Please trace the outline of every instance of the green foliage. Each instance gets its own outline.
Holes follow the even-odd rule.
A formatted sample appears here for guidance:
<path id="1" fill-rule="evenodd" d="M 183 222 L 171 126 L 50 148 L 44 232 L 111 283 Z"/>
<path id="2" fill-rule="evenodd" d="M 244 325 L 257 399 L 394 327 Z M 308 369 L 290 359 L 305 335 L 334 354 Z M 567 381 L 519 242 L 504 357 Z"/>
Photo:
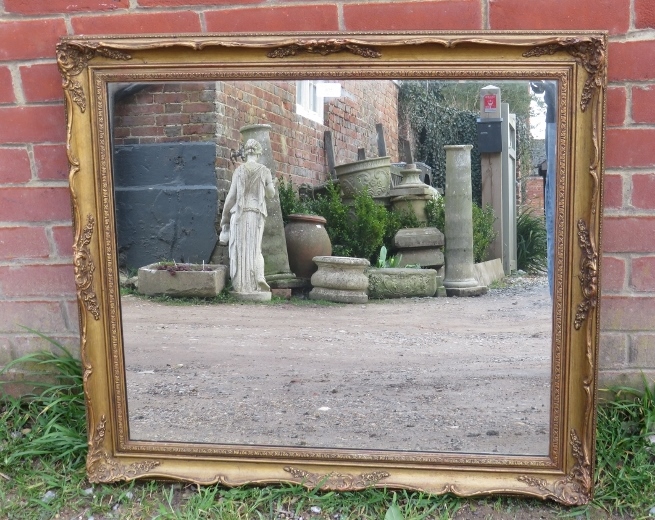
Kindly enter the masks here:
<path id="1" fill-rule="evenodd" d="M 394 268 L 398 267 L 402 258 L 402 255 L 388 257 L 387 255 L 388 251 L 385 245 L 383 245 L 380 250 L 377 261 L 374 265 L 378 268 Z"/>
<path id="2" fill-rule="evenodd" d="M 67 503 L 67 497 L 78 492 L 78 486 L 84 475 L 84 462 L 87 450 L 87 430 L 84 395 L 82 389 L 82 363 L 59 343 L 35 331 L 31 331 L 51 344 L 52 350 L 30 353 L 7 364 L 0 372 L 0 380 L 12 369 L 20 369 L 25 375 L 24 385 L 34 389 L 31 394 L 18 398 L 0 394 L 0 491 L 0 518 L 18 518 L 25 507 L 41 510 L 41 517 L 50 518 Z M 21 503 L 7 504 L 8 493 L 5 480 L 9 480 L 9 486 L 20 499 Z"/>
<path id="3" fill-rule="evenodd" d="M 473 246 L 474 262 L 482 262 L 486 260 L 489 247 L 496 236 L 496 234 L 493 229 L 493 225 L 496 218 L 492 207 L 488 204 L 482 209 L 474 203 L 472 207 L 473 229 Z"/>
<path id="4" fill-rule="evenodd" d="M 384 243 L 388 250 L 392 252 L 395 248 L 394 243 L 394 238 L 397 232 L 401 229 L 425 227 L 425 223 L 420 223 L 414 212 L 407 210 L 402 211 L 387 211 L 387 217 L 386 228 L 384 238 Z"/>
<path id="5" fill-rule="evenodd" d="M 434 198 L 430 200 L 426 203 L 425 210 L 427 221 L 429 227 L 435 227 L 442 232 L 445 232 L 445 201 L 444 197 L 439 197 L 438 199 Z"/>
<path id="6" fill-rule="evenodd" d="M 472 206 L 473 242 L 474 263 L 485 261 L 490 244 L 495 238 L 496 234 L 493 229 L 493 225 L 496 218 L 492 208 L 489 204 L 484 208 L 480 208 L 475 202 Z M 428 225 L 437 228 L 443 232 L 445 231 L 445 198 L 441 197 L 430 201 L 426 204 L 426 216 L 428 220 Z"/>
<path id="7" fill-rule="evenodd" d="M 530 273 L 546 272 L 547 268 L 547 236 L 544 218 L 533 214 L 532 208 L 525 208 L 521 210 L 517 219 L 517 268 Z"/>
<path id="8" fill-rule="evenodd" d="M 598 410 L 596 482 L 596 489 L 594 495 L 594 504 L 610 511 L 644 518 L 648 517 L 648 512 L 655 504 L 655 446 L 649 438 L 655 434 L 655 387 L 644 378 L 643 389 L 619 387 L 612 389 L 616 399 L 602 404 Z"/>
<path id="9" fill-rule="evenodd" d="M 388 212 L 383 206 L 376 204 L 372 197 L 367 193 L 360 193 L 355 197 L 354 214 L 354 219 L 349 220 L 349 226 L 347 235 L 344 238 L 346 249 L 351 251 L 353 256 L 360 258 L 372 259 L 383 243 L 387 226 Z"/>
<path id="10" fill-rule="evenodd" d="M 391 251 L 393 247 L 393 238 L 399 229 L 410 227 L 421 227 L 417 217 L 409 211 L 400 212 L 388 211 L 384 206 L 378 205 L 368 193 L 362 192 L 355 197 L 352 208 L 343 203 L 339 186 L 331 181 L 325 186 L 325 191 L 312 199 L 301 200 L 291 186 L 287 183 L 280 191 L 280 198 L 286 198 L 282 214 L 285 219 L 291 212 L 316 214 L 326 218 L 326 228 L 332 244 L 333 255 L 365 258 L 375 262 L 375 255 L 383 244 Z"/>
<path id="11" fill-rule="evenodd" d="M 278 183 L 278 189 L 281 211 L 284 224 L 288 223 L 288 215 L 295 213 L 295 206 L 297 201 L 297 197 L 292 183 L 283 180 Z"/>

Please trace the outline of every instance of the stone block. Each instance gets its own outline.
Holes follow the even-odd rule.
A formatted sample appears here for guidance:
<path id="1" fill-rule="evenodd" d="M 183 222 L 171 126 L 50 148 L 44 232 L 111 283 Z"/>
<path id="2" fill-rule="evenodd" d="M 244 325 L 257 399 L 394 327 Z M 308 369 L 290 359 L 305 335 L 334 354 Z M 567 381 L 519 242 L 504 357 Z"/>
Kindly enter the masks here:
<path id="1" fill-rule="evenodd" d="M 201 265 L 197 264 L 176 264 L 191 270 L 174 270 L 158 269 L 159 263 L 154 263 L 138 269 L 138 290 L 141 294 L 150 295 L 166 295 L 178 297 L 200 297 L 209 298 L 217 296 L 225 286 L 227 278 L 227 267 L 222 265 L 210 264 Z"/>
<path id="2" fill-rule="evenodd" d="M 503 279 L 505 276 L 501 259 L 497 258 L 489 261 L 473 264 L 473 275 L 480 285 L 486 286 L 490 285 L 494 281 Z"/>
<path id="3" fill-rule="evenodd" d="M 397 252 L 396 257 L 400 256 L 399 267 L 405 267 L 408 265 L 417 265 L 424 267 L 438 269 L 444 265 L 444 255 L 440 248 L 421 248 L 419 249 L 402 249 Z"/>
<path id="4" fill-rule="evenodd" d="M 216 148 L 214 143 L 167 143 L 115 147 L 114 160 L 117 238 L 120 266 L 135 268 L 162 260 L 200 263 L 209 260 L 217 240 L 215 222 L 217 217 L 218 197 L 215 169 Z"/>
<path id="5" fill-rule="evenodd" d="M 436 270 L 430 269 L 402 268 L 372 268 L 367 271 L 369 279 L 368 291 L 370 298 L 377 298 L 381 299 L 392 298 L 419 297 L 429 297 L 434 296 L 437 291 L 438 283 L 438 275 Z"/>
<path id="6" fill-rule="evenodd" d="M 427 227 L 425 228 L 408 228 L 399 230 L 394 237 L 394 245 L 400 249 L 414 248 L 431 247 L 443 247 L 444 243 L 444 234 L 436 228 L 432 227 Z"/>
<path id="7" fill-rule="evenodd" d="M 288 300 L 290 300 L 292 296 L 292 289 L 290 288 L 279 289 L 271 288 L 271 290 L 272 296 L 282 298 Z"/>

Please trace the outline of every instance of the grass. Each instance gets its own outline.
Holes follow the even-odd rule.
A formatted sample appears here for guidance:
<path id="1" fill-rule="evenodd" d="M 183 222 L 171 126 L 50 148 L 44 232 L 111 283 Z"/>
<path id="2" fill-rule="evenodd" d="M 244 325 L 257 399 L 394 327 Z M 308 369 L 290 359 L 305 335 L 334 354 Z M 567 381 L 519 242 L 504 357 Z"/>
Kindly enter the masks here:
<path id="1" fill-rule="evenodd" d="M 120 291 L 121 296 L 130 295 L 145 300 L 172 306 L 220 305 L 225 304 L 270 305 L 278 305 L 283 304 L 301 306 L 341 306 L 342 304 L 325 300 L 311 300 L 301 297 L 295 297 L 288 299 L 275 295 L 268 301 L 250 301 L 240 300 L 231 295 L 228 288 L 213 298 L 187 297 L 176 297 L 165 295 L 157 295 L 151 296 L 142 294 L 132 288 L 122 287 Z"/>
<path id="2" fill-rule="evenodd" d="M 648 518 L 650 509 L 655 506 L 655 445 L 649 440 L 655 429 L 655 387 L 644 380 L 645 390 L 614 388 L 616 399 L 599 407 L 598 418 L 596 486 L 594 501 L 589 506 L 567 509 L 549 502 L 503 497 L 463 499 L 447 495 L 432 496 L 419 492 L 368 489 L 358 492 L 325 492 L 296 485 L 227 488 L 146 481 L 93 486 L 85 478 L 86 432 L 81 363 L 62 345 L 46 337 L 52 345 L 52 351 L 29 354 L 11 363 L 0 372 L 0 377 L 11 368 L 25 368 L 35 377 L 34 392 L 22 398 L 4 397 L 0 401 L 0 519 L 100 518 L 212 519 L 322 519 L 326 520 L 367 519 L 402 520 L 465 518 L 606 518 L 610 515 Z"/>

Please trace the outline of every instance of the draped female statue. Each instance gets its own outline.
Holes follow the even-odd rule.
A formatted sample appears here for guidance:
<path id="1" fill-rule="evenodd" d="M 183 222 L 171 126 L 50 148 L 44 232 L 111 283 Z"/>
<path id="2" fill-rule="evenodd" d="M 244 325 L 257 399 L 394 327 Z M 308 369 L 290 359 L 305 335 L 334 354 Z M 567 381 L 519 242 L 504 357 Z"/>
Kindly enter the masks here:
<path id="1" fill-rule="evenodd" d="M 234 295 L 240 299 L 257 300 L 269 300 L 272 296 L 264 275 L 264 260 L 261 249 L 261 245 L 267 211 L 265 198 L 274 197 L 275 187 L 269 168 L 257 162 L 262 153 L 262 146 L 254 139 L 249 139 L 244 148 L 246 162 L 238 166 L 234 171 L 231 185 L 225 201 L 220 224 L 221 230 L 219 242 L 228 244 L 230 263 L 230 274 Z"/>

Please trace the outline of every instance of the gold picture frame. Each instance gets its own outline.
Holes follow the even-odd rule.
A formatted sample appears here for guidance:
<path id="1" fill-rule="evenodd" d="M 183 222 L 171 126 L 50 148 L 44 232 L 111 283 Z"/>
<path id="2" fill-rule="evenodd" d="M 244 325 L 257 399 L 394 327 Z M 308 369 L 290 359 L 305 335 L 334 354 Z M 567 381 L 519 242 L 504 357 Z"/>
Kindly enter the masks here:
<path id="1" fill-rule="evenodd" d="M 57 46 L 57 59 L 63 80 L 67 119 L 67 148 L 75 233 L 74 264 L 81 323 L 81 349 L 89 433 L 87 471 L 91 482 L 110 482 L 140 478 L 177 479 L 201 484 L 220 483 L 228 486 L 291 482 L 333 490 L 359 490 L 370 486 L 411 489 L 462 496 L 507 493 L 552 499 L 565 504 L 584 504 L 591 498 L 593 483 L 599 306 L 598 289 L 601 229 L 604 121 L 607 65 L 607 35 L 599 32 L 382 32 L 378 33 L 191 34 L 148 36 L 64 37 Z M 545 456 L 283 447 L 139 441 L 129 439 L 120 310 L 109 120 L 108 82 L 272 79 L 353 78 L 412 79 L 491 79 L 554 80 L 558 81 L 556 258 L 555 269 L 549 453 Z"/>

